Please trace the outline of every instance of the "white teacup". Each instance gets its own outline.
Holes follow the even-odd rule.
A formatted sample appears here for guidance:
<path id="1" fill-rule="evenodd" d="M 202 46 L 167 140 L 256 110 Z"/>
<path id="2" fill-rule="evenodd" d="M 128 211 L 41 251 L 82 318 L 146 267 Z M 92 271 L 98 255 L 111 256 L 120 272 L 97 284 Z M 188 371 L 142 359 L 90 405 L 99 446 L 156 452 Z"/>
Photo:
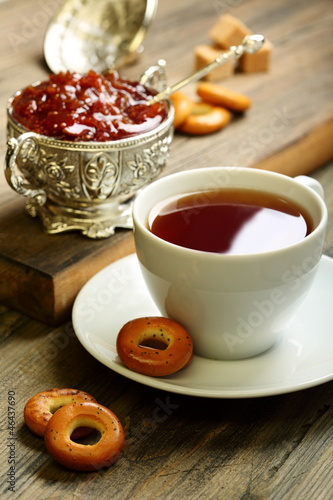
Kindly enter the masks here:
<path id="1" fill-rule="evenodd" d="M 295 316 L 312 284 L 322 253 L 327 222 L 327 211 L 321 186 L 317 181 L 305 176 L 294 178 L 271 172 L 249 168 L 233 167 L 212 167 L 181 172 L 164 177 L 144 188 L 135 201 L 133 210 L 134 232 L 137 256 L 147 288 L 161 313 L 181 323 L 193 337 L 195 353 L 204 357 L 216 359 L 240 359 L 257 355 L 272 347 Z M 313 231 L 299 241 L 281 249 L 245 255 L 234 255 L 205 252 L 182 247 L 159 238 L 148 229 L 148 217 L 152 209 L 160 202 L 176 195 L 222 188 L 238 188 L 257 189 L 291 200 L 309 213 L 313 221 Z"/>

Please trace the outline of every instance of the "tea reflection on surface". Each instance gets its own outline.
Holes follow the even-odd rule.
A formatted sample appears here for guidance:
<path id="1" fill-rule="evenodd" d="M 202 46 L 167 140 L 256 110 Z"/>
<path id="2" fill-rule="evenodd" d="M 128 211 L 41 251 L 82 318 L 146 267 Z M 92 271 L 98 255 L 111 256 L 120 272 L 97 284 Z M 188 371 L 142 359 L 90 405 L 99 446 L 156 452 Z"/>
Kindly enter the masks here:
<path id="1" fill-rule="evenodd" d="M 165 201 L 155 207 L 150 216 L 149 225 L 151 232 L 160 238 L 182 247 L 203 251 L 225 254 L 250 254 L 274 250 L 288 246 L 301 240 L 312 231 L 310 218 L 292 202 L 258 191 L 242 189 L 225 189 L 182 195 Z"/>

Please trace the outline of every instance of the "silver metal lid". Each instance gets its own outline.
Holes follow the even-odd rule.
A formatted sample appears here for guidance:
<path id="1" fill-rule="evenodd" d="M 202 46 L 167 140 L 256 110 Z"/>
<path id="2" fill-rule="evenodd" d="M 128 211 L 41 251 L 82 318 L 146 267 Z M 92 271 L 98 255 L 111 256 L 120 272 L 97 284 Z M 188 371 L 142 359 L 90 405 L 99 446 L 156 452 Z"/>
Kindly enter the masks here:
<path id="1" fill-rule="evenodd" d="M 83 73 L 92 70 L 102 72 L 119 67 L 134 60 L 140 50 L 145 34 L 155 15 L 157 7 L 158 0 L 65 0 L 53 18 L 47 30 L 44 41 L 44 54 L 46 62 L 52 72 L 57 73 L 63 71 L 75 71 Z"/>

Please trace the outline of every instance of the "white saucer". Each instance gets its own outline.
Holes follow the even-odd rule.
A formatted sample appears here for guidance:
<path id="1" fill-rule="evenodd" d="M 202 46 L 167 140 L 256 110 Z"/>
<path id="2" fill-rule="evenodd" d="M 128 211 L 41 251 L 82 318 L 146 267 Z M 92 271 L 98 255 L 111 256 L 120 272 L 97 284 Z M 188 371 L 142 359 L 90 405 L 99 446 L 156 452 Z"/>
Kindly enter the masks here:
<path id="1" fill-rule="evenodd" d="M 299 316 L 285 332 L 281 341 L 269 351 L 262 355 L 250 359 L 238 361 L 216 361 L 194 356 L 193 361 L 187 368 L 171 376 L 160 378 L 153 378 L 130 371 L 119 360 L 115 347 L 117 334 L 124 323 L 133 318 L 150 315 L 160 315 L 148 293 L 142 277 L 136 255 L 130 255 L 110 265 L 90 279 L 77 296 L 73 309 L 73 326 L 79 341 L 96 359 L 119 374 L 142 384 L 163 390 L 187 395 L 214 398 L 246 398 L 267 396 L 291 392 L 315 386 L 333 379 L 333 309 L 332 305 L 333 289 L 333 260 L 323 255 L 313 287 L 301 309 Z"/>

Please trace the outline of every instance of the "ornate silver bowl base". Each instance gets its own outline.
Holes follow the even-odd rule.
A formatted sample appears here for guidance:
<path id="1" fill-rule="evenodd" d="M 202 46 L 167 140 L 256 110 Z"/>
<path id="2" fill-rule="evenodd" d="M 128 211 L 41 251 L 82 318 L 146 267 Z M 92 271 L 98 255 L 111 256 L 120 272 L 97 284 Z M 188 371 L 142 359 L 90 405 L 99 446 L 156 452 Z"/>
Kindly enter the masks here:
<path id="1" fill-rule="evenodd" d="M 26 212 L 33 217 L 39 216 L 47 233 L 51 234 L 55 234 L 68 231 L 81 231 L 82 234 L 93 239 L 99 239 L 106 238 L 114 234 L 116 228 L 121 228 L 132 229 L 132 209 L 133 199 L 121 204 L 114 204 L 112 207 L 108 205 L 99 207 L 98 209 L 90 210 L 86 208 L 81 210 L 77 208 L 71 208 L 67 206 L 62 206 L 47 199 L 44 205 L 38 205 L 38 203 L 31 201 L 26 203 Z"/>
<path id="2" fill-rule="evenodd" d="M 37 200 L 30 199 L 25 206 L 26 212 L 32 217 L 39 217 L 47 233 L 52 234 L 61 233 L 67 231 L 80 231 L 83 235 L 93 239 L 107 238 L 113 234 L 117 228 L 132 229 L 132 210 L 133 198 L 125 203 L 101 206 L 97 209 L 90 210 L 85 207 L 81 210 L 78 208 L 73 208 L 55 203 L 48 199 L 43 205 L 39 205 Z"/>

